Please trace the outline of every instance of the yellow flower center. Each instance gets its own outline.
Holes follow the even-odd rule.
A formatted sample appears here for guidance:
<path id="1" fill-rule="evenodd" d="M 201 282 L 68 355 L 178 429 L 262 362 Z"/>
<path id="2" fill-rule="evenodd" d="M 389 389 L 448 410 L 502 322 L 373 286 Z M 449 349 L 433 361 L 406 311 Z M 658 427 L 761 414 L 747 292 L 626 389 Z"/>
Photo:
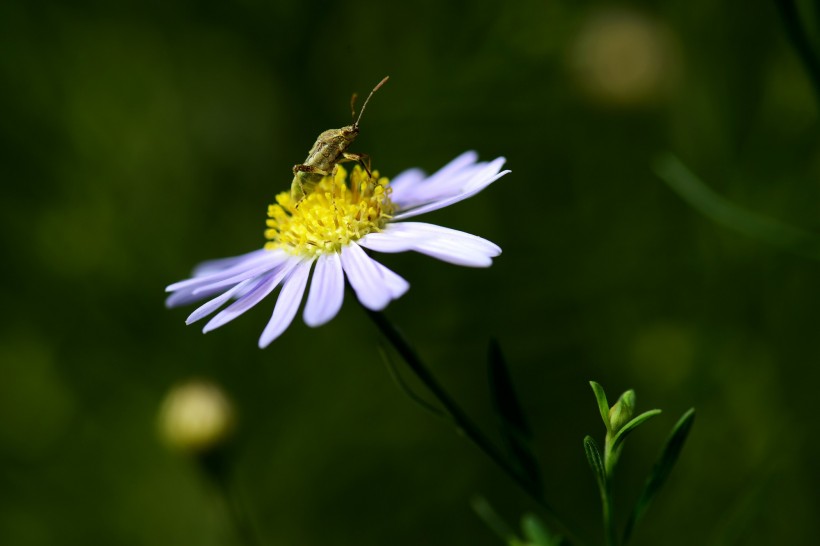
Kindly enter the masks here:
<path id="1" fill-rule="evenodd" d="M 317 256 L 324 253 L 339 252 L 342 247 L 372 232 L 379 232 L 393 215 L 394 207 L 389 197 L 390 191 L 388 178 L 380 178 L 378 171 L 373 171 L 370 177 L 360 166 L 356 165 L 350 174 L 348 185 L 348 172 L 338 164 L 333 174 L 323 178 L 310 193 L 297 203 L 293 202 L 289 190 L 276 195 L 276 204 L 269 205 L 265 236 L 268 241 L 264 247 L 269 250 L 281 249 L 291 254 L 302 256 Z"/>

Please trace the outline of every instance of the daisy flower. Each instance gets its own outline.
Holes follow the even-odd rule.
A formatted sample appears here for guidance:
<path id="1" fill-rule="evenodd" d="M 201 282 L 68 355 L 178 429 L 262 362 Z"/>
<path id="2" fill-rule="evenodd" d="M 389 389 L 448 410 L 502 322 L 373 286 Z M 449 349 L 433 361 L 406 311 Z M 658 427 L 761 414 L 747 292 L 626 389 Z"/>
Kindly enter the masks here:
<path id="1" fill-rule="evenodd" d="M 281 285 L 272 315 L 259 340 L 260 349 L 266 347 L 286 330 L 293 320 L 302 301 L 312 269 L 313 273 L 303 314 L 307 326 L 317 327 L 331 320 L 339 311 L 343 301 L 345 276 L 362 306 L 378 312 L 409 289 L 407 281 L 368 255 L 365 250 L 386 253 L 415 251 L 449 263 L 471 267 L 488 267 L 501 250 L 498 246 L 480 237 L 432 224 L 404 220 L 451 205 L 476 194 L 509 171 L 500 171 L 505 158 L 478 163 L 476 153 L 469 150 L 429 177 L 416 168 L 400 173 L 392 182 L 373 171 L 370 176 L 357 165 L 350 174 L 338 164 L 333 174 L 322 179 L 311 193 L 295 204 L 288 190 L 276 196 L 276 204 L 269 205 L 265 247 L 239 256 L 205 262 L 196 267 L 192 278 L 169 285 L 166 306 L 173 307 L 209 299 L 188 317 L 186 323 L 191 324 L 216 313 L 202 329 L 207 332 L 226 324 L 256 305 Z"/>

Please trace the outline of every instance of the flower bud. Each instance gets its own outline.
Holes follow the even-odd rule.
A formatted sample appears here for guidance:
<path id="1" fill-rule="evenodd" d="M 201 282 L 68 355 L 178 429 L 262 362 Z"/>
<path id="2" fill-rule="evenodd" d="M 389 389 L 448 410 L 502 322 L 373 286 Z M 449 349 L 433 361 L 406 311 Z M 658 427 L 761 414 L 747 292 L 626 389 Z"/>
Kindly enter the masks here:
<path id="1" fill-rule="evenodd" d="M 205 452 L 223 442 L 232 432 L 235 417 L 233 406 L 227 397 L 217 385 L 201 380 L 192 380 L 175 387 L 167 394 L 162 404 L 159 417 L 160 432 L 165 441 L 171 446 L 182 451 L 193 453 Z"/>
<path id="2" fill-rule="evenodd" d="M 632 417 L 634 412 L 636 400 L 634 390 L 630 389 L 622 394 L 616 403 L 611 407 L 609 413 L 610 429 L 616 434 Z"/>

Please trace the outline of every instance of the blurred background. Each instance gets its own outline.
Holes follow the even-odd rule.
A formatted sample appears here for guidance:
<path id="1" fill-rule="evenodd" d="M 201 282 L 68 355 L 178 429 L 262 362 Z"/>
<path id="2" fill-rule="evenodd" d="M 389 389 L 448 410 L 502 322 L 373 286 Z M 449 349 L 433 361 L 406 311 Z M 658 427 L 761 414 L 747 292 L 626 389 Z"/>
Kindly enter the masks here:
<path id="1" fill-rule="evenodd" d="M 320 131 L 348 124 L 350 93 L 366 94 L 385 74 L 391 79 L 369 104 L 354 151 L 367 153 L 387 177 L 414 166 L 431 172 L 469 148 L 488 160 L 503 154 L 512 173 L 470 200 L 422 219 L 487 237 L 505 250 L 491 269 L 470 271 L 418 255 L 386 255 L 379 259 L 412 282 L 411 293 L 386 309 L 445 385 L 495 439 L 485 366 L 488 339 L 500 341 L 532 427 L 548 497 L 591 544 L 602 544 L 597 492 L 583 455 L 582 436 L 604 434 L 588 380 L 601 382 L 613 400 L 625 389 L 636 388 L 639 410 L 661 407 L 665 412 L 631 436 L 614 484 L 623 517 L 672 424 L 692 405 L 699 415 L 678 467 L 634 537 L 634 545 L 814 544 L 820 534 L 816 386 L 820 378 L 817 327 L 818 262 L 738 233 L 697 212 L 651 170 L 656 155 L 670 150 L 719 194 L 751 212 L 820 233 L 817 95 L 774 2 L 525 0 L 517 2 L 236 1 L 5 1 L 0 4 L 0 226 L 4 310 L 0 332 L 0 545 L 109 544 L 136 545 L 242 545 L 219 487 L 186 455 L 164 443 L 159 411 L 169 390 L 196 377 L 217 384 L 233 408 L 234 438 L 224 459 L 229 483 L 261 545 L 501 545 L 469 507 L 469 499 L 481 493 L 511 522 L 535 506 L 471 444 L 406 398 L 393 383 L 378 353 L 379 333 L 349 297 L 337 319 L 314 331 L 298 319 L 267 351 L 255 345 L 273 307 L 272 298 L 229 325 L 205 336 L 183 322 L 191 309 L 165 310 L 163 290 L 202 260 L 244 253 L 262 245 L 266 205 L 290 184 L 292 164 L 301 162 Z M 818 22 L 806 1 L 800 11 L 810 32 Z"/>

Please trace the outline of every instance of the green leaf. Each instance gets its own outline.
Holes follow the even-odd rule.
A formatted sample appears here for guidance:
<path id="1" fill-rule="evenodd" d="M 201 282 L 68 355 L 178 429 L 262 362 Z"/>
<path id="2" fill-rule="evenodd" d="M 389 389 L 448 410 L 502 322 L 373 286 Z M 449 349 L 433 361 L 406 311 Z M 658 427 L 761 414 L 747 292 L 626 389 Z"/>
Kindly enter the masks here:
<path id="1" fill-rule="evenodd" d="M 476 513 L 493 532 L 500 538 L 509 544 L 519 542 L 519 539 L 514 532 L 494 509 L 484 497 L 478 496 L 471 500 L 471 506 Z"/>
<path id="2" fill-rule="evenodd" d="M 531 513 L 527 513 L 522 517 L 521 526 L 525 541 L 534 546 L 559 546 L 563 538 L 559 535 L 553 535 L 547 528 L 543 521 L 536 515 Z"/>
<path id="3" fill-rule="evenodd" d="M 594 474 L 602 495 L 606 488 L 606 473 L 600 451 L 596 443 L 592 437 L 588 435 L 584 439 L 583 444 L 588 463 Z"/>
<path id="4" fill-rule="evenodd" d="M 595 395 L 601 417 L 608 431 L 610 430 L 609 405 L 603 387 L 595 381 L 589 381 L 590 385 Z"/>
<path id="5" fill-rule="evenodd" d="M 515 392 L 509 370 L 500 347 L 496 340 L 491 340 L 488 351 L 488 376 L 493 406 L 499 420 L 502 437 L 508 452 L 522 474 L 540 493 L 541 489 L 541 473 L 537 460 L 532 451 L 531 444 L 531 432 Z"/>
<path id="6" fill-rule="evenodd" d="M 624 545 L 628 542 L 636 524 L 640 520 L 654 498 L 667 479 L 678 458 L 694 422 L 695 411 L 692 407 L 681 417 L 673 428 L 645 484 L 642 492 L 634 508 L 625 528 L 623 541 Z"/>
<path id="7" fill-rule="evenodd" d="M 719 195 L 706 185 L 681 162 L 678 158 L 671 154 L 663 154 L 657 158 L 654 164 L 654 172 L 681 197 L 693 207 L 712 220 L 751 238 L 777 246 L 800 255 L 814 259 L 820 259 L 820 236 L 796 227 L 791 226 L 746 210 Z"/>
<path id="8" fill-rule="evenodd" d="M 491 340 L 488 349 L 488 364 L 489 380 L 495 409 L 499 417 L 510 427 L 526 438 L 530 438 L 531 434 L 513 387 L 507 364 L 497 340 Z"/>
<path id="9" fill-rule="evenodd" d="M 653 410 L 650 410 L 637 416 L 630 421 L 619 430 L 613 439 L 611 451 L 616 452 L 620 447 L 628 434 L 644 422 L 649 419 L 661 413 L 661 410 L 657 409 Z"/>

